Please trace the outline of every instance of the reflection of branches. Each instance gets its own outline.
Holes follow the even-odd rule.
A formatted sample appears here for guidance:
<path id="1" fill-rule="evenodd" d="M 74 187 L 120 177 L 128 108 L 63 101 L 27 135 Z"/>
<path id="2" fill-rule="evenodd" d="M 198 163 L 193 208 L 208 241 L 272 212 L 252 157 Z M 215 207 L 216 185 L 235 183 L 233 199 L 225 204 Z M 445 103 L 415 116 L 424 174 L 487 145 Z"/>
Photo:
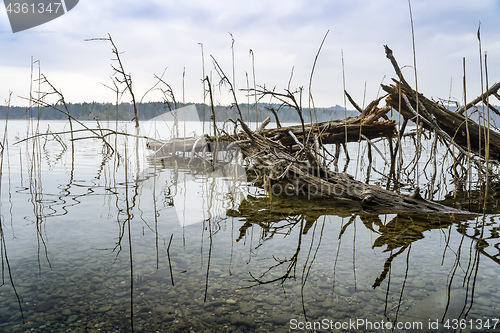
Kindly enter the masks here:
<path id="1" fill-rule="evenodd" d="M 227 213 L 228 216 L 244 218 L 244 222 L 240 229 L 240 234 L 237 241 L 241 240 L 246 234 L 248 229 L 257 224 L 262 230 L 261 240 L 270 239 L 277 235 L 288 235 L 293 227 L 302 220 L 306 222 L 304 228 L 305 234 L 313 226 L 320 216 L 329 215 L 351 215 L 351 211 L 355 208 L 344 202 L 329 202 L 325 205 L 325 201 L 303 200 L 293 197 L 290 198 L 277 196 L 273 197 L 273 205 L 269 206 L 269 200 L 265 197 L 254 197 L 249 195 L 245 200 L 241 202 L 237 210 L 229 210 Z"/>
<path id="2" fill-rule="evenodd" d="M 391 253 L 391 255 L 386 259 L 382 273 L 379 276 L 375 281 L 372 287 L 375 288 L 381 285 L 381 284 L 385 279 L 387 275 L 387 274 L 390 270 L 392 265 L 392 261 L 406 250 L 407 246 L 404 246 L 399 249 L 396 253 Z"/>
<path id="3" fill-rule="evenodd" d="M 479 253 L 490 259 L 495 263 L 500 264 L 499 255 L 500 257 L 500 250 L 498 241 L 493 247 L 499 252 L 497 254 L 493 255 L 486 252 L 486 248 L 490 247 L 489 240 L 498 239 L 499 237 L 498 231 L 499 227 L 492 220 L 492 224 L 486 224 L 486 215 L 483 215 L 483 219 L 482 223 L 479 223 L 479 216 L 476 223 L 469 229 L 469 223 L 460 223 L 456 229 L 462 236 L 459 248 L 456 255 L 457 258 L 452 269 L 448 292 L 449 293 L 456 271 L 460 264 L 461 247 L 465 237 L 469 238 L 474 241 L 471 243 L 469 253 L 470 253 L 469 260 L 462 283 L 466 286 L 467 290 L 466 298 L 464 308 L 462 311 L 461 315 L 467 316 L 471 309 L 473 304 L 475 287 L 479 266 L 480 257 Z M 467 310 L 466 309 L 469 293 L 469 288 L 471 292 L 471 297 L 469 306 Z M 490 227 L 489 231 L 490 235 L 489 237 L 485 237 L 486 227 Z M 474 256 L 472 259 L 473 244 L 476 244 Z M 472 234 L 467 233 L 472 229 Z M 448 307 L 450 300 L 448 299 L 447 307 Z"/>
<path id="4" fill-rule="evenodd" d="M 469 228 L 469 224 L 459 224 L 457 227 L 457 231 L 465 237 L 467 237 L 475 241 L 476 245 L 476 250 L 482 254 L 496 263 L 500 265 L 500 241 L 498 241 L 500 237 L 499 233 L 500 227 L 495 223 L 488 224 L 484 223 L 475 225 L 471 228 Z M 486 251 L 487 248 L 496 249 L 497 253 L 495 254 L 491 254 Z M 490 236 L 485 237 L 484 233 L 485 231 L 489 232 Z M 490 244 L 492 240 L 497 240 L 495 244 Z M 472 234 L 468 233 L 469 230 L 472 230 Z M 487 227 L 490 228 L 487 230 L 483 230 Z"/>
<path id="5" fill-rule="evenodd" d="M 470 238 L 473 242 L 471 241 L 469 253 L 470 253 L 469 260 L 462 283 L 466 288 L 466 295 L 465 304 L 459 316 L 467 317 L 472 308 L 474 301 L 474 296 L 480 261 L 480 254 L 482 254 L 496 263 L 500 265 L 499 255 L 500 257 L 499 242 L 492 246 L 497 249 L 498 253 L 494 255 L 487 253 L 485 249 L 491 246 L 487 241 L 500 238 L 498 232 L 499 228 L 493 220 L 491 224 L 486 224 L 486 215 L 483 215 L 481 223 L 478 216 L 475 224 L 472 227 L 472 235 L 468 234 L 469 224 L 467 223 L 460 224 L 457 226 L 457 230 L 462 236 L 460 246 L 461 246 L 465 237 Z M 457 259 L 453 267 L 452 280 L 459 264 L 460 251 L 457 255 Z M 489 237 L 485 237 L 486 227 L 491 227 Z M 475 243 L 475 249 L 474 256 L 472 259 L 472 252 Z M 470 301 L 467 309 L 469 293 L 470 291 Z M 451 287 L 451 280 L 449 286 Z"/>
<path id="6" fill-rule="evenodd" d="M 403 295 L 407 280 L 408 276 L 409 268 L 409 261 L 411 249 L 412 245 L 410 244 L 407 252 L 406 263 L 406 267 L 404 280 L 401 289 L 399 300 L 397 306 L 397 311 L 394 320 L 394 325 L 397 321 L 397 320 L 399 313 L 400 308 L 402 303 Z M 385 305 L 384 314 L 388 313 L 387 312 L 387 306 L 388 302 L 387 300 L 389 293 L 389 282 L 388 284 L 386 296 L 386 301 Z"/>
<path id="7" fill-rule="evenodd" d="M 24 316 L 24 312 L 22 307 L 20 298 L 14 283 L 14 281 L 10 264 L 8 257 L 6 244 L 4 236 L 3 227 L 3 222 L 0 214 L 0 253 L 2 264 L 2 280 L 0 284 L 0 287 L 5 284 L 5 266 L 6 266 L 9 279 L 10 283 L 12 287 L 17 300 L 18 305 L 21 313 L 21 317 L 24 325 L 25 321 Z"/>
<path id="8" fill-rule="evenodd" d="M 285 237 L 290 237 L 294 228 L 299 228 L 294 232 L 298 232 L 297 245 L 294 252 L 290 255 L 285 257 L 280 257 L 273 255 L 267 259 L 272 259 L 275 263 L 258 276 L 250 273 L 254 285 L 273 283 L 277 282 L 282 286 L 287 280 L 296 278 L 296 272 L 299 254 L 302 246 L 303 236 L 313 228 L 309 250 L 302 271 L 302 289 L 304 287 L 321 242 L 321 235 L 315 248 L 316 223 L 319 217 L 326 214 L 320 210 L 315 211 L 307 208 L 311 208 L 304 204 L 299 207 L 282 207 L 279 202 L 286 202 L 283 198 L 277 197 L 273 204 L 273 208 L 263 209 L 260 207 L 267 206 L 266 198 L 260 198 L 248 196 L 246 200 L 239 204 L 239 211 L 228 211 L 227 215 L 244 217 L 246 221 L 240 228 L 240 235 L 237 240 L 241 240 L 246 234 L 247 230 L 252 226 L 257 225 L 262 229 L 258 245 L 253 248 L 257 249 L 268 241 L 278 235 Z M 282 269 L 278 277 L 266 278 L 275 273 L 278 269 Z M 325 222 L 324 220 L 319 234 L 322 235 Z"/>
<path id="9" fill-rule="evenodd" d="M 320 232 L 320 236 L 315 250 L 311 260 L 309 261 L 312 252 L 314 241 L 314 237 L 316 229 L 317 223 L 314 224 L 314 229 L 312 233 L 312 237 L 311 242 L 306 260 L 303 267 L 301 285 L 301 294 L 303 313 L 307 322 L 307 317 L 304 299 L 304 290 L 306 283 L 308 277 L 317 254 L 320 247 L 324 229 L 326 220 L 326 215 L 323 219 L 323 221 Z"/>
<path id="10" fill-rule="evenodd" d="M 3 228 L 3 224 L 2 215 L 0 211 L 0 255 L 1 265 L 2 279 L 0 283 L 0 287 L 5 284 L 5 268 L 6 266 L 9 279 L 10 283 L 12 287 L 17 300 L 18 305 L 21 313 L 23 324 L 25 323 L 24 314 L 19 295 L 15 286 L 11 268 L 10 263 L 8 258 L 7 249 Z M 7 104 L 7 111 L 6 115 L 5 124 L 4 135 L 0 144 L 0 193 L 1 195 L 3 168 L 4 154 L 8 145 L 7 136 L 7 128 L 8 118 L 10 103 L 10 94 L 9 96 L 9 100 Z M 0 209 L 2 206 L 0 202 Z"/>
<path id="11" fill-rule="evenodd" d="M 432 221 L 425 216 L 412 216 L 398 215 L 386 224 L 382 224 L 378 217 L 362 217 L 364 224 L 371 230 L 377 232 L 380 236 L 373 242 L 373 247 L 386 247 L 385 251 L 392 252 L 385 262 L 383 270 L 372 286 L 375 288 L 381 285 L 390 271 L 393 260 L 407 249 L 414 242 L 424 238 L 424 232 L 436 228 L 441 229 L 451 225 L 451 224 L 460 220 L 460 217 L 447 217 L 433 216 Z M 377 230 L 375 231 L 374 224 Z"/>
<path id="12" fill-rule="evenodd" d="M 204 302 L 206 302 L 208 294 L 208 289 L 209 275 L 211 259 L 212 255 L 213 243 L 213 235 L 211 222 L 212 218 L 208 219 L 209 237 L 209 246 L 208 257 L 206 274 L 205 281 L 205 287 Z"/>
<path id="13" fill-rule="evenodd" d="M 290 278 L 295 279 L 297 260 L 301 249 L 303 229 L 304 225 L 304 221 L 303 218 L 300 222 L 300 230 L 297 242 L 297 246 L 294 254 L 288 259 L 286 258 L 282 259 L 278 258 L 273 255 L 272 257 L 277 263 L 269 268 L 265 271 L 258 277 L 254 277 L 251 272 L 249 273 L 256 285 L 263 284 L 267 284 L 271 283 L 278 282 L 282 285 Z M 269 274 L 269 273 L 274 272 L 275 268 L 283 266 L 286 266 L 285 273 L 281 274 L 277 278 L 266 280 L 263 278 Z"/>
<path id="14" fill-rule="evenodd" d="M 411 274 L 410 253 L 414 242 L 422 240 L 425 232 L 436 229 L 443 230 L 448 227 L 457 226 L 458 232 L 464 235 L 457 250 L 451 249 L 449 235 L 445 241 L 444 251 L 453 251 L 457 257 L 447 283 L 448 291 L 448 302 L 443 317 L 451 313 L 455 314 L 456 305 L 463 307 L 460 317 L 467 317 L 472 308 L 478 273 L 480 255 L 489 249 L 498 250 L 500 244 L 492 245 L 490 241 L 499 238 L 499 227 L 492 218 L 491 224 L 484 222 L 468 225 L 469 216 L 451 215 L 386 215 L 385 222 L 382 215 L 370 215 L 352 211 L 352 207 L 328 209 L 323 201 L 305 200 L 300 201 L 294 198 L 273 197 L 273 205 L 269 206 L 269 199 L 265 197 L 249 197 L 235 210 L 228 211 L 227 215 L 241 218 L 242 224 L 238 241 L 244 238 L 253 227 L 261 228 L 255 234 L 261 233 L 257 245 L 253 244 L 249 256 L 256 255 L 252 251 L 264 245 L 271 239 L 279 236 L 288 237 L 295 235 L 293 248 L 286 255 L 273 253 L 267 254 L 265 260 L 269 264 L 258 273 L 250 272 L 250 284 L 247 288 L 265 284 L 276 284 L 284 288 L 285 282 L 289 279 L 301 278 L 301 293 L 304 315 L 307 321 L 304 290 L 317 252 L 321 243 L 323 228 L 316 223 L 321 215 L 335 215 L 348 218 L 339 227 L 339 233 L 337 259 L 339 256 L 340 244 L 345 235 L 356 237 L 356 219 L 359 217 L 367 229 L 377 236 L 373 243 L 373 248 L 380 248 L 382 253 L 388 253 L 380 273 L 374 277 L 373 288 L 383 287 L 385 292 L 385 305 L 384 314 L 388 320 L 391 312 L 391 321 L 407 315 L 403 310 Z M 467 297 L 464 303 L 451 302 L 453 282 L 457 280 L 455 274 L 459 267 L 463 267 L 464 276 L 459 278 Z M 465 236 L 475 239 L 469 251 L 464 252 L 461 248 Z M 391 286 L 391 276 L 402 270 L 402 279 L 398 279 L 397 287 Z M 470 253 L 468 266 L 460 263 L 461 253 Z M 490 258 L 497 259 L 498 255 L 488 250 Z M 355 264 L 355 243 L 353 243 L 353 269 Z M 299 256 L 305 245 L 310 251 Z M 303 238 L 308 231 L 313 233 L 309 238 Z M 406 270 L 401 257 L 406 257 Z M 316 233 L 321 228 L 319 240 Z M 396 263 L 403 267 L 394 268 Z M 490 225 L 490 230 L 484 226 Z M 333 279 L 335 280 L 335 266 Z"/>
<path id="15" fill-rule="evenodd" d="M 47 246 L 45 242 L 43 229 L 45 217 L 44 212 L 44 198 L 42 182 L 41 157 L 42 156 L 41 149 L 42 149 L 40 140 L 32 140 L 31 148 L 26 141 L 27 149 L 27 157 L 29 162 L 28 166 L 30 201 L 33 207 L 34 223 L 36 227 L 37 241 L 37 246 L 38 252 L 37 256 L 39 269 L 39 273 L 41 273 L 41 266 L 40 255 L 43 247 L 46 260 L 51 269 L 51 264 L 49 259 Z M 37 123 L 34 130 L 38 133 L 39 129 L 39 124 Z"/>
<path id="16" fill-rule="evenodd" d="M 124 168 L 125 179 L 124 182 L 125 197 L 126 211 L 125 209 L 126 218 L 120 226 L 120 231 L 117 243 L 114 250 L 118 249 L 116 256 L 117 258 L 123 248 L 121 242 L 125 235 L 125 231 L 127 231 L 128 239 L 129 256 L 130 272 L 130 323 L 132 331 L 134 330 L 134 320 L 133 322 L 134 314 L 133 308 L 134 302 L 134 297 L 133 299 L 134 292 L 133 261 L 132 242 L 131 227 L 130 225 L 133 218 L 132 210 L 135 205 L 138 192 L 138 185 L 139 184 L 135 183 L 134 188 L 134 195 L 131 201 L 129 199 L 128 172 L 128 161 L 125 161 Z M 127 146 L 125 142 L 125 156 L 127 156 Z M 120 208 L 118 208 L 119 211 L 118 216 L 119 219 Z"/>
<path id="17" fill-rule="evenodd" d="M 460 221 L 461 217 L 459 216 L 444 216 L 434 215 L 430 220 L 428 216 L 420 215 L 413 216 L 407 215 L 398 215 L 386 224 L 378 225 L 378 232 L 381 235 L 374 242 L 373 247 L 378 247 L 387 246 L 386 252 L 402 247 L 407 246 L 413 242 L 424 238 L 423 233 L 428 230 L 445 228 L 455 222 Z M 365 225 L 371 223 L 372 219 L 363 217 L 361 218 L 365 220 Z M 375 221 L 373 222 L 377 223 L 380 221 Z"/>
<path id="18" fill-rule="evenodd" d="M 258 245 L 253 248 L 257 249 L 275 236 L 280 234 L 284 237 L 290 237 L 294 228 L 297 235 L 296 246 L 292 254 L 284 257 L 280 257 L 273 255 L 265 259 L 270 259 L 275 262 L 258 276 L 249 271 L 252 284 L 246 288 L 249 288 L 260 285 L 278 283 L 283 289 L 285 293 L 284 284 L 289 279 L 296 279 L 297 270 L 299 263 L 299 255 L 303 245 L 304 236 L 311 230 L 310 242 L 307 254 L 301 270 L 301 300 L 304 317 L 307 319 L 304 290 L 314 262 L 320 247 L 326 220 L 326 216 L 324 216 L 319 233 L 319 237 L 316 242 L 317 226 L 318 217 L 325 214 L 318 213 L 310 216 L 311 211 L 306 209 L 302 206 L 304 213 L 302 214 L 296 211 L 295 214 L 288 214 L 280 212 L 279 205 L 276 206 L 277 213 L 270 209 L 263 213 L 260 205 L 253 206 L 252 203 L 259 202 L 267 198 L 254 198 L 250 197 L 240 205 L 239 212 L 227 212 L 235 216 L 243 213 L 247 221 L 240 229 L 240 235 L 237 241 L 241 240 L 245 235 L 248 228 L 254 225 L 259 225 L 262 229 Z M 248 214 L 252 209 L 256 209 L 263 215 L 253 214 Z M 260 216 L 267 216 L 268 220 L 261 221 Z M 278 202 L 284 199 L 277 197 Z"/>
<path id="19" fill-rule="evenodd" d="M 356 227 L 355 223 L 357 216 L 356 214 L 353 214 L 349 219 L 348 223 L 345 226 L 343 223 L 343 218 L 340 232 L 339 233 L 338 240 L 339 240 L 337 249 L 336 256 L 334 263 L 334 267 L 333 271 L 334 277 L 333 281 L 332 290 L 335 290 L 335 278 L 336 270 L 338 259 L 338 255 L 339 255 L 342 242 L 341 242 L 343 234 L 344 234 L 349 226 L 352 225 L 354 226 L 353 247 L 353 272 L 355 289 L 356 291 L 356 279 L 355 258 L 355 247 L 356 231 Z"/>

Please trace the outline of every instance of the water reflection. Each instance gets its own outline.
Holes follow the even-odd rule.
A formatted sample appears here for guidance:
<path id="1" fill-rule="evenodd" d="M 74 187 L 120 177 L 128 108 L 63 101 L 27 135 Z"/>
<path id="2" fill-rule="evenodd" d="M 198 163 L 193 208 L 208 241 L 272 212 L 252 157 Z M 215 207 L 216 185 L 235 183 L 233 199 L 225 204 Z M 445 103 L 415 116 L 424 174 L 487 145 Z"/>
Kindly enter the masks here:
<path id="1" fill-rule="evenodd" d="M 494 214 L 473 216 L 442 215 L 422 216 L 379 213 L 351 201 L 313 201 L 300 198 L 268 197 L 263 190 L 251 187 L 244 197 L 227 196 L 228 173 L 206 173 L 203 164 L 190 159 L 164 160 L 142 169 L 134 164 L 136 151 L 131 140 L 122 156 L 104 152 L 98 144 L 83 145 L 76 160 L 52 138 L 44 144 L 25 146 L 11 153 L 11 163 L 22 158 L 23 166 L 3 173 L 12 184 L 13 192 L 3 186 L 1 223 L 2 285 L 0 289 L 0 331 L 22 332 L 29 330 L 40 332 L 79 330 L 116 332 L 143 331 L 288 331 L 297 322 L 318 322 L 326 319 L 339 323 L 360 319 L 373 322 L 420 322 L 428 330 L 429 320 L 446 323 L 447 319 L 493 320 L 499 312 L 496 300 L 500 295 L 498 283 L 500 250 L 498 216 Z M 357 331 L 370 331 L 370 327 L 357 327 Z"/>
<path id="2" fill-rule="evenodd" d="M 258 227 L 260 237 L 254 250 L 280 236 L 285 237 L 295 234 L 295 245 L 286 256 L 269 253 L 264 254 L 270 263 L 258 272 L 249 272 L 251 286 L 276 283 L 283 286 L 288 279 L 300 280 L 302 301 L 306 298 L 304 291 L 322 242 L 329 242 L 331 238 L 325 240 L 325 216 L 338 216 L 342 221 L 338 231 L 337 250 L 333 266 L 331 293 L 336 295 L 336 267 L 339 262 L 339 254 L 344 242 L 351 242 L 352 258 L 352 285 L 346 290 L 342 285 L 339 294 L 348 297 L 365 296 L 368 292 L 366 285 L 358 289 L 357 272 L 366 268 L 371 274 L 372 288 L 384 288 L 383 316 L 394 323 L 402 320 L 426 322 L 430 319 L 439 319 L 440 328 L 452 319 L 461 320 L 480 317 L 484 308 L 475 304 L 475 299 L 488 297 L 482 288 L 479 296 L 475 294 L 477 281 L 482 279 L 479 269 L 481 258 L 488 258 L 498 265 L 500 256 L 498 224 L 494 216 L 486 224 L 484 216 L 471 220 L 471 216 L 449 215 L 376 215 L 363 213 L 356 204 L 345 202 L 304 201 L 299 198 L 274 198 L 271 206 L 269 197 L 250 197 L 235 211 L 231 211 L 229 215 L 243 219 L 238 240 L 244 239 L 251 229 Z M 438 266 L 455 257 L 448 274 L 446 284 L 439 288 L 427 289 L 425 279 L 414 281 L 410 259 L 415 257 L 412 253 L 413 244 L 425 239 L 425 233 L 443 236 L 441 260 L 432 264 Z M 357 263 L 357 247 L 362 248 L 367 244 L 356 245 L 360 225 L 370 232 L 371 246 L 376 253 L 385 254 L 385 261 L 376 268 Z M 415 302 L 416 287 L 428 294 L 422 300 Z M 303 245 L 303 236 L 311 232 L 309 244 Z M 307 321 L 307 307 L 303 302 L 303 314 Z M 467 244 L 465 237 L 474 240 Z M 397 275 L 392 272 L 405 272 Z"/>

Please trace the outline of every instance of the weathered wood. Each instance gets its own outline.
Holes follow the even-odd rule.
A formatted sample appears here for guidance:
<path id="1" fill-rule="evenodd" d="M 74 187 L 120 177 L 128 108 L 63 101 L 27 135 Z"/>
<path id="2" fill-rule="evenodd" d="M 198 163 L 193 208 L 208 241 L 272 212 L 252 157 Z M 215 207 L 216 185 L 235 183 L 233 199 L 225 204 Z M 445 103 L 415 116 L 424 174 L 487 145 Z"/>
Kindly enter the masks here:
<path id="1" fill-rule="evenodd" d="M 369 141 L 375 138 L 391 138 L 395 136 L 396 127 L 394 121 L 382 120 L 390 109 L 400 110 L 405 119 L 403 129 L 408 121 L 419 117 L 424 128 L 434 131 L 449 143 L 457 144 L 462 153 L 469 149 L 473 152 L 484 156 L 486 133 L 485 128 L 457 113 L 447 109 L 413 90 L 405 80 L 390 49 L 386 45 L 386 55 L 390 59 L 399 78 L 395 85 L 383 85 L 384 90 L 390 95 L 386 98 L 387 107 L 383 108 L 377 107 L 381 99 L 374 100 L 364 111 L 349 96 L 349 98 L 361 114 L 356 117 L 306 125 L 302 120 L 300 125 L 264 130 L 264 126 L 253 132 L 242 120 L 238 118 L 242 131 L 233 135 L 205 136 L 197 138 L 175 139 L 164 143 L 163 147 L 172 154 L 178 151 L 195 152 L 203 149 L 211 152 L 237 145 L 246 157 L 247 171 L 274 196 L 278 195 L 339 200 L 349 200 L 360 205 L 368 211 L 419 214 L 471 214 L 471 213 L 423 199 L 417 187 L 412 195 L 402 194 L 364 183 L 345 173 L 332 171 L 325 167 L 326 158 L 321 153 L 321 144 L 343 144 L 364 139 Z M 500 134 L 491 130 L 489 134 L 490 146 L 490 158 L 500 160 Z M 391 174 L 394 170 L 395 151 L 391 148 Z M 286 97 L 295 102 L 293 94 L 282 95 L 273 93 L 274 97 Z M 294 104 L 298 113 L 302 115 L 302 109 Z M 262 94 L 271 93 L 263 90 Z M 156 143 L 151 146 L 159 147 Z M 496 96 L 497 91 L 491 93 Z"/>
<path id="2" fill-rule="evenodd" d="M 311 147 L 305 147 L 299 152 L 292 155 L 282 143 L 270 140 L 262 135 L 254 132 L 253 140 L 238 144 L 250 162 L 251 168 L 260 172 L 260 176 L 271 180 L 271 184 L 267 189 L 274 195 L 302 196 L 308 198 L 314 198 L 319 197 L 333 199 L 349 199 L 360 203 L 366 207 L 374 207 L 388 211 L 423 214 L 428 213 L 444 213 L 467 214 L 467 212 L 444 206 L 440 204 L 422 199 L 417 192 L 413 195 L 403 195 L 372 185 L 366 184 L 345 173 L 335 172 L 321 167 L 319 163 L 312 164 L 307 154 Z"/>
<path id="3" fill-rule="evenodd" d="M 147 148 L 153 150 L 160 156 L 165 156 L 172 155 L 178 152 L 185 152 L 200 151 L 207 146 L 206 143 L 211 141 L 210 137 L 206 136 L 201 136 L 199 137 L 194 137 L 176 138 L 164 141 L 149 141 L 145 144 Z"/>
<path id="4" fill-rule="evenodd" d="M 433 130 L 448 142 L 452 142 L 466 151 L 470 148 L 471 152 L 484 157 L 488 133 L 484 126 L 481 126 L 475 122 L 459 113 L 449 110 L 412 89 L 403 77 L 391 50 L 386 45 L 386 55 L 390 59 L 399 78 L 395 85 L 382 85 L 382 87 L 389 95 L 385 102 L 396 110 L 400 110 L 403 118 L 415 121 L 418 113 L 420 123 L 424 129 Z M 489 146 L 490 160 L 500 161 L 500 134 L 492 129 L 489 129 Z M 418 97 L 418 109 L 417 106 L 417 95 Z"/>
<path id="5" fill-rule="evenodd" d="M 382 138 L 386 138 L 394 136 L 395 126 L 394 122 L 390 121 L 378 121 L 364 125 L 358 122 L 348 119 L 345 121 L 334 121 L 323 123 L 313 126 L 307 126 L 305 134 L 300 126 L 285 127 L 276 129 L 270 129 L 263 131 L 263 135 L 278 141 L 287 146 L 295 145 L 295 140 L 288 132 L 292 132 L 299 141 L 303 142 L 305 136 L 306 140 L 312 140 L 315 135 L 324 144 L 332 144 L 350 142 L 355 142 L 362 139 L 361 134 L 369 139 Z"/>
<path id="6" fill-rule="evenodd" d="M 471 152 L 485 157 L 485 151 L 487 139 L 487 132 L 484 127 L 479 125 L 475 122 L 455 112 L 453 112 L 419 94 L 419 110 L 418 114 L 422 127 L 432 131 L 436 129 L 438 134 L 445 138 L 448 143 L 452 141 L 467 152 L 470 143 Z M 392 106 L 396 110 L 400 110 L 403 118 L 415 121 L 416 117 L 416 100 L 410 96 L 414 95 L 414 91 L 409 92 L 403 86 L 402 93 L 408 98 L 410 106 L 403 98 L 400 106 L 399 101 L 399 91 L 398 87 L 402 86 L 393 85 L 389 86 L 383 85 L 383 89 L 391 95 L 386 100 L 388 105 Z M 490 129 L 489 147 L 490 151 L 490 159 L 500 161 L 500 133 Z"/>
<path id="7" fill-rule="evenodd" d="M 465 111 L 469 109 L 478 103 L 482 101 L 486 104 L 486 101 L 489 96 L 493 95 L 499 99 L 500 101 L 500 97 L 498 95 L 498 91 L 500 88 L 500 82 L 497 82 L 490 88 L 484 93 L 472 101 L 468 103 L 464 106 L 460 108 L 456 111 L 456 113 L 461 114 L 465 113 Z M 495 113 L 499 114 L 497 110 L 493 107 L 489 106 Z"/>
<path id="8" fill-rule="evenodd" d="M 281 142 L 285 146 L 290 147 L 294 150 L 300 149 L 297 145 L 297 141 L 304 142 L 317 140 L 323 144 L 333 144 L 351 142 L 356 142 L 360 140 L 382 138 L 389 138 L 395 136 L 396 126 L 393 121 L 385 120 L 379 121 L 378 119 L 387 113 L 391 109 L 387 108 L 382 109 L 372 104 L 370 111 L 355 117 L 351 117 L 341 120 L 334 120 L 320 123 L 310 124 L 304 126 L 300 125 L 269 129 L 258 129 L 260 134 L 273 140 Z M 205 148 L 206 143 L 223 142 L 230 142 L 235 140 L 232 136 L 224 135 L 216 137 L 206 135 L 201 141 L 199 137 L 179 138 L 173 139 L 163 142 L 148 142 L 147 147 L 154 150 L 161 149 L 163 155 L 167 155 L 179 152 L 184 152 L 199 151 Z M 240 140 L 251 139 L 254 134 L 244 123 L 240 123 L 244 131 L 238 135 Z"/>

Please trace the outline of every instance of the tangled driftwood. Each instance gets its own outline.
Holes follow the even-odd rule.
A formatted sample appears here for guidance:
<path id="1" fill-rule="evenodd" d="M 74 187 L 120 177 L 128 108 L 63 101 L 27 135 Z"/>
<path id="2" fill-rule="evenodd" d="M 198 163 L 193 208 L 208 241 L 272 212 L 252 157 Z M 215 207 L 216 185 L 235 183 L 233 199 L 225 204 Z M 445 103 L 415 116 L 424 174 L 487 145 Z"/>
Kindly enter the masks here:
<path id="1" fill-rule="evenodd" d="M 480 102 L 484 102 L 489 95 L 497 95 L 500 88 L 500 83 L 495 84 L 486 92 L 462 108 L 454 112 L 435 102 L 430 100 L 421 94 L 412 89 L 403 77 L 392 51 L 389 47 L 385 46 L 386 52 L 386 56 L 390 59 L 399 78 L 394 85 L 382 85 L 382 87 L 389 95 L 387 99 L 387 105 L 400 112 L 405 119 L 414 120 L 418 117 L 423 128 L 433 131 L 447 142 L 455 144 L 465 152 L 469 150 L 473 153 L 484 157 L 486 153 L 486 147 L 488 141 L 489 143 L 489 159 L 493 160 L 500 161 L 500 134 L 492 129 L 481 126 L 463 114 L 468 109 Z M 496 111 L 492 105 L 486 106 Z M 417 104 L 417 95 L 418 97 L 418 107 Z"/>
<path id="2" fill-rule="evenodd" d="M 305 124 L 302 109 L 293 92 L 288 89 L 282 94 L 262 88 L 249 90 L 257 97 L 271 96 L 290 109 L 295 109 L 301 120 L 301 125 L 281 127 L 276 110 L 272 113 L 276 119 L 277 128 L 266 129 L 269 120 L 265 121 L 258 130 L 252 131 L 241 118 L 234 122 L 241 131 L 230 134 L 218 128 L 216 136 L 207 136 L 195 138 L 186 138 L 150 143 L 150 147 L 158 151 L 160 156 L 174 154 L 179 151 L 192 153 L 203 150 L 213 154 L 215 150 L 238 146 L 245 155 L 247 169 L 256 183 L 266 187 L 271 195 L 288 195 L 308 197 L 320 197 L 328 199 L 348 199 L 359 203 L 365 208 L 379 212 L 386 211 L 408 213 L 467 213 L 422 198 L 417 184 L 413 194 L 407 195 L 358 181 L 348 174 L 330 170 L 327 166 L 333 160 L 336 164 L 339 154 L 332 155 L 324 145 L 329 144 L 344 145 L 348 142 L 368 141 L 370 149 L 374 145 L 371 140 L 378 138 L 386 139 L 389 146 L 391 171 L 388 179 L 394 178 L 396 159 L 406 125 L 410 121 L 418 121 L 423 129 L 431 131 L 444 142 L 448 149 L 452 144 L 457 147 L 462 158 L 467 155 L 474 154 L 479 157 L 474 162 L 476 167 L 483 172 L 481 161 L 489 160 L 500 161 L 500 133 L 476 123 L 467 117 L 467 109 L 494 96 L 500 99 L 498 92 L 500 84 L 496 84 L 470 103 L 454 112 L 416 92 L 405 80 L 391 50 L 386 46 L 386 55 L 392 63 L 398 78 L 393 85 L 381 85 L 388 95 L 372 101 L 365 109 L 361 109 L 346 92 L 346 96 L 354 107 L 360 112 L 359 116 L 320 123 Z M 387 113 L 391 110 L 399 111 L 403 121 L 398 133 L 394 121 L 388 120 Z M 386 107 L 378 107 L 384 97 L 386 102 Z M 487 105 L 493 111 L 499 113 L 493 106 Z"/>
<path id="3" fill-rule="evenodd" d="M 351 142 L 356 142 L 360 140 L 370 140 L 378 138 L 390 138 L 396 135 L 396 127 L 394 121 L 384 120 L 378 120 L 383 117 L 391 108 L 381 108 L 371 105 L 367 111 L 356 117 L 350 117 L 340 120 L 335 120 L 311 124 L 265 129 L 268 122 L 264 122 L 258 131 L 261 135 L 274 141 L 278 141 L 292 151 L 298 150 L 305 142 L 316 141 L 322 144 L 337 144 Z M 165 156 L 177 152 L 201 151 L 206 144 L 218 142 L 233 142 L 236 137 L 232 134 L 225 134 L 218 136 L 212 136 L 181 138 L 172 139 L 165 142 L 153 141 L 148 142 L 148 147 L 157 151 L 159 155 Z M 253 131 L 244 131 L 238 134 L 238 140 L 246 140 L 253 135 Z"/>
<path id="4" fill-rule="evenodd" d="M 334 199 L 350 199 L 361 203 L 368 208 L 380 211 L 398 211 L 412 213 L 464 213 L 464 212 L 422 199 L 419 194 L 418 190 L 412 195 L 399 194 L 374 185 L 370 185 L 354 179 L 351 175 L 345 173 L 332 171 L 322 166 L 315 154 L 314 146 L 309 142 L 302 146 L 301 150 L 292 153 L 281 142 L 272 140 L 259 133 L 251 133 L 247 126 L 241 123 L 250 139 L 236 141 L 249 161 L 250 165 L 250 171 L 256 171 L 257 176 L 263 180 L 271 195 L 298 195 L 306 197 L 320 197 Z"/>

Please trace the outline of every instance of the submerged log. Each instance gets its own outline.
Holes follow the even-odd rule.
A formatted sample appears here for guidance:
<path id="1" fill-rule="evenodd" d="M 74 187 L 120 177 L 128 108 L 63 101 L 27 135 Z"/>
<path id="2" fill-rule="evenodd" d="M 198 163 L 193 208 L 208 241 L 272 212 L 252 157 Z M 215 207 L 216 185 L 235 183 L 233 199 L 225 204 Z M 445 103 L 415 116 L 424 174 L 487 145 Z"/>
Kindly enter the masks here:
<path id="1" fill-rule="evenodd" d="M 234 142 L 227 144 L 239 146 L 247 161 L 247 172 L 270 192 L 272 196 L 296 196 L 305 199 L 347 200 L 360 206 L 368 212 L 377 213 L 390 213 L 388 212 L 419 214 L 438 213 L 461 214 L 468 214 L 467 212 L 452 208 L 433 202 L 425 200 L 420 197 L 418 188 L 412 195 L 400 194 L 356 180 L 350 175 L 346 173 L 332 171 L 324 167 L 316 153 L 315 142 L 306 141 L 304 146 L 296 136 L 297 145 L 302 148 L 295 152 L 291 152 L 288 146 L 279 141 L 273 140 L 261 133 L 252 131 L 241 121 L 242 127 L 246 130 L 233 137 L 227 137 Z"/>

